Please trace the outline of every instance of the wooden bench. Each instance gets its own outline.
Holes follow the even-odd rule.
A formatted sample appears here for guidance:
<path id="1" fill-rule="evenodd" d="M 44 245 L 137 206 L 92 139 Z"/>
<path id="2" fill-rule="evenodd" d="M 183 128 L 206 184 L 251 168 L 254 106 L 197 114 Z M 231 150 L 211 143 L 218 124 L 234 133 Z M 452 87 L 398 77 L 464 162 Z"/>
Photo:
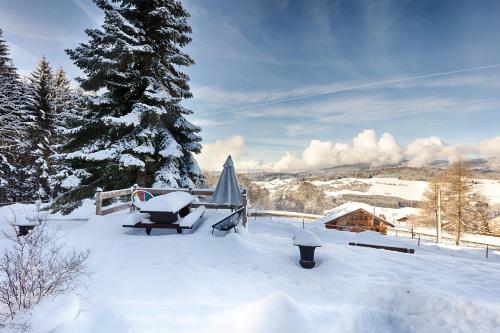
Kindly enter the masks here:
<path id="1" fill-rule="evenodd" d="M 122 225 L 122 227 L 136 228 L 140 228 L 145 229 L 146 234 L 150 236 L 152 229 L 172 229 L 176 230 L 177 234 L 181 234 L 183 230 L 187 230 L 191 231 L 195 230 L 198 225 L 202 222 L 202 218 L 206 210 L 205 206 L 199 206 L 183 218 L 179 219 L 177 223 L 160 223 L 148 222 L 150 223 L 139 222 L 132 225 Z"/>
<path id="2" fill-rule="evenodd" d="M 234 212 L 221 218 L 219 221 L 212 225 L 212 235 L 214 232 L 214 230 L 223 231 L 228 231 L 234 228 L 235 232 L 237 232 L 236 227 L 241 219 L 243 215 L 245 210 L 244 207 L 242 207 Z"/>
<path id="3" fill-rule="evenodd" d="M 378 245 L 361 243 L 349 242 L 349 245 L 352 246 L 368 247 L 369 248 L 382 249 L 392 251 L 414 254 L 415 250 L 410 248 L 395 247 L 391 246 Z"/>

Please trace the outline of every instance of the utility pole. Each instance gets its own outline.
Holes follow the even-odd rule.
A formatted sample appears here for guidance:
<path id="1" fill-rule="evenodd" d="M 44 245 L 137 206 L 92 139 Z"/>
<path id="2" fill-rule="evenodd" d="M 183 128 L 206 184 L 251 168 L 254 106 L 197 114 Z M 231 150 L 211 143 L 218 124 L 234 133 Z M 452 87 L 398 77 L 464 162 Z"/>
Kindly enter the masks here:
<path id="1" fill-rule="evenodd" d="M 441 235 L 441 189 L 438 189 L 438 195 L 437 214 L 437 242 L 438 244 L 441 243 L 442 239 L 441 241 L 442 236 Z"/>

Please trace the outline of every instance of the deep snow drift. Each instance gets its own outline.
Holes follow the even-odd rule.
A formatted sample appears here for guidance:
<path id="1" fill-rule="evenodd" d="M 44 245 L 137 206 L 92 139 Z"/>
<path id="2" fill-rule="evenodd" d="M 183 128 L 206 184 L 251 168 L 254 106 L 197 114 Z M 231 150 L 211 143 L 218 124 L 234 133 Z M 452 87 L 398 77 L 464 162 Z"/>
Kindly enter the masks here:
<path id="1" fill-rule="evenodd" d="M 422 242 L 419 248 L 414 240 L 384 236 L 371 232 L 356 234 L 326 229 L 320 224 L 306 224 L 306 229 L 314 232 L 323 246 L 316 251 L 316 268 L 309 270 L 299 267 L 299 250 L 293 245 L 292 236 L 303 223 L 283 220 L 250 219 L 248 230 L 212 236 L 210 225 L 225 212 L 207 211 L 205 221 L 195 233 L 183 236 L 154 229 L 149 237 L 142 230 L 126 229 L 120 226 L 135 219 L 130 214 L 120 213 L 104 217 L 93 216 L 87 221 L 51 221 L 49 225 L 60 228 L 65 243 L 74 247 L 91 249 L 89 265 L 91 275 L 87 289 L 75 291 L 78 296 L 68 295 L 40 305 L 32 311 L 35 332 L 77 333 L 84 332 L 288 332 L 498 332 L 500 325 L 500 253 L 493 253 L 486 260 L 483 251 L 453 247 L 439 247 L 432 243 Z M 348 246 L 349 241 L 416 248 L 415 255 Z M 27 214 L 17 204 L 14 208 L 18 215 Z M 0 216 L 7 214 L 10 207 L 0 208 Z M 0 249 L 6 245 L 6 239 L 0 236 Z"/>

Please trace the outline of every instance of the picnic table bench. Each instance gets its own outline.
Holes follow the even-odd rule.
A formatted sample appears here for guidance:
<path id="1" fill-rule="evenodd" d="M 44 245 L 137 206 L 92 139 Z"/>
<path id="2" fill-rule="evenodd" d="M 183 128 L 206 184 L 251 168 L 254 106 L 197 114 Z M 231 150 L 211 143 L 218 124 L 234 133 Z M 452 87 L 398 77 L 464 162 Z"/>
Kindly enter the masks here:
<path id="1" fill-rule="evenodd" d="M 234 228 L 234 229 L 236 233 L 236 227 L 241 219 L 244 213 L 244 207 L 242 207 L 234 212 L 221 218 L 219 221 L 212 225 L 212 235 L 214 231 L 215 230 L 224 231 L 228 231 Z"/>
<path id="2" fill-rule="evenodd" d="M 20 236 L 24 236 L 26 235 L 35 227 L 41 223 L 35 222 L 36 223 L 30 222 L 26 223 L 14 223 L 14 226 L 18 228 L 17 235 Z"/>

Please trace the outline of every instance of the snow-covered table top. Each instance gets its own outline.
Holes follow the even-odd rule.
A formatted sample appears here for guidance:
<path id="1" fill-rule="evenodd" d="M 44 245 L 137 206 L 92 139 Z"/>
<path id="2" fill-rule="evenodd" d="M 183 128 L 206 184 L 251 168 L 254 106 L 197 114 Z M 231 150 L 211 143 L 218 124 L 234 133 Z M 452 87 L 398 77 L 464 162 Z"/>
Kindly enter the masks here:
<path id="1" fill-rule="evenodd" d="M 187 206 L 193 202 L 194 198 L 191 194 L 185 192 L 179 191 L 177 192 L 172 192 L 164 195 L 160 195 L 153 198 L 144 203 L 140 208 L 141 212 L 170 212 L 175 213 Z"/>
<path id="2" fill-rule="evenodd" d="M 300 246 L 321 247 L 321 243 L 317 237 L 314 233 L 308 230 L 302 228 L 297 230 L 294 234 L 293 239 L 293 245 Z"/>

